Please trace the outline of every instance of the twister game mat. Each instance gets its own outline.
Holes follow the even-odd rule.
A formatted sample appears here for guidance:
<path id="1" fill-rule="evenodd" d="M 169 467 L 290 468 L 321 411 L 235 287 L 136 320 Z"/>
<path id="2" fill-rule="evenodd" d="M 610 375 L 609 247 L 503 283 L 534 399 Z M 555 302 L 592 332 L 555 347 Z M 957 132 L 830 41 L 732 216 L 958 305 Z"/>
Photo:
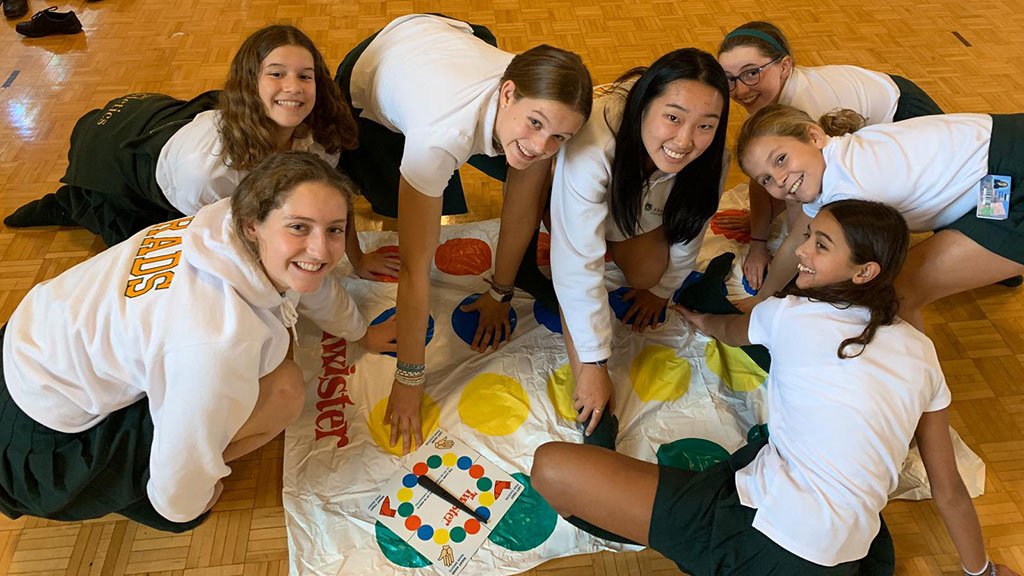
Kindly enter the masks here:
<path id="1" fill-rule="evenodd" d="M 459 306 L 467 297 L 487 291 L 498 231 L 497 221 L 444 227 L 432 270 L 431 328 L 426 349 L 428 376 L 422 412 L 426 438 L 444 431 L 523 487 L 498 523 L 472 535 L 464 522 L 465 540 L 479 538 L 479 550 L 456 568 L 465 576 L 518 574 L 552 558 L 627 547 L 594 538 L 563 521 L 531 487 L 529 475 L 534 449 L 548 440 L 580 442 L 571 401 L 573 385 L 558 319 L 519 290 L 512 304 L 515 327 L 511 339 L 497 350 L 477 355 L 461 337 L 467 330 Z M 449 557 L 442 548 L 463 535 L 449 526 L 438 541 L 438 524 L 424 512 L 414 537 L 434 547 L 417 548 L 406 518 L 382 520 L 374 503 L 394 478 L 404 478 L 419 461 L 389 446 L 390 429 L 382 423 L 395 368 L 395 357 L 372 354 L 300 321 L 295 359 L 303 368 L 308 384 L 307 408 L 286 433 L 283 497 L 293 576 L 445 574 L 456 564 L 455 548 Z M 661 327 L 638 334 L 614 320 L 613 355 L 609 362 L 620 423 L 618 450 L 634 457 L 695 470 L 706 469 L 763 432 L 765 373 L 742 352 L 690 331 L 678 315 L 671 312 Z M 732 273 L 722 288 L 734 299 L 747 294 L 740 268 L 749 242 L 744 185 L 726 193 L 707 233 L 693 278 L 699 277 L 710 259 L 723 252 L 736 252 Z M 378 282 L 356 279 L 342 266 L 337 272 L 348 276 L 347 287 L 368 321 L 392 313 L 398 286 L 383 276 Z M 923 498 L 929 495 L 925 472 L 916 451 L 912 449 L 893 497 Z M 960 471 L 972 496 L 981 493 L 984 483 L 984 465 L 952 432 Z M 360 236 L 365 250 L 395 251 L 396 233 L 372 232 Z M 612 304 L 623 277 L 612 264 L 608 265 L 607 284 Z M 541 269 L 550 263 L 544 234 L 536 252 Z M 431 525 L 430 539 L 420 539 L 419 528 Z M 483 476 L 496 481 L 489 463 Z M 436 447 L 441 464 L 448 450 Z M 388 503 L 400 518 L 401 504 Z"/>

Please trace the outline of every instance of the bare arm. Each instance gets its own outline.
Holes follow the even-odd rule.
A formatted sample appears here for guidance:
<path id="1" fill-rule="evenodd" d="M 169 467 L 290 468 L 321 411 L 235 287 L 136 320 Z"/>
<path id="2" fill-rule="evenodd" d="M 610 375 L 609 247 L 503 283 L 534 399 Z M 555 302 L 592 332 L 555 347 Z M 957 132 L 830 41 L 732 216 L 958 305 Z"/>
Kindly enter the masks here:
<path id="1" fill-rule="evenodd" d="M 670 308 L 683 315 L 685 319 L 702 333 L 730 346 L 736 347 L 750 345 L 749 332 L 750 312 L 741 315 L 731 314 L 700 314 L 674 304 Z"/>
<path id="2" fill-rule="evenodd" d="M 802 210 L 796 215 L 791 230 L 776 254 L 763 285 L 756 299 L 760 301 L 773 295 L 786 286 L 797 273 L 797 261 L 795 250 L 804 240 L 804 234 L 811 220 Z"/>
<path id="3" fill-rule="evenodd" d="M 770 257 L 768 251 L 767 242 L 770 231 L 772 218 L 772 205 L 771 198 L 765 189 L 751 179 L 748 185 L 749 206 L 751 237 L 748 254 L 743 263 L 743 272 L 748 284 L 755 290 L 760 289 L 765 269 L 769 266 Z"/>

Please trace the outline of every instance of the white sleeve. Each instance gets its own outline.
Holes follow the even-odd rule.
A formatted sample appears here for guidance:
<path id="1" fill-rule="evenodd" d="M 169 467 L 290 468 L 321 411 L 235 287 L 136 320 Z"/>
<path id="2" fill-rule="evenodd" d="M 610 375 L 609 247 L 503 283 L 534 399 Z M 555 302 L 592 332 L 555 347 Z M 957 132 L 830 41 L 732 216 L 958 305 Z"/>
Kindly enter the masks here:
<path id="1" fill-rule="evenodd" d="M 554 287 L 569 331 L 581 362 L 589 362 L 607 359 L 611 354 L 611 331 L 610 308 L 605 282 L 605 265 L 604 258 L 606 250 L 605 223 L 609 210 L 606 198 L 611 169 L 606 161 L 603 148 L 595 145 L 573 147 L 571 143 L 558 154 L 551 199 L 551 268 Z"/>
<path id="2" fill-rule="evenodd" d="M 785 314 L 780 313 L 790 304 L 790 298 L 796 298 L 790 296 L 783 298 L 770 297 L 757 304 L 751 311 L 748 329 L 748 339 L 751 344 L 760 344 L 771 350 L 773 341 L 775 340 L 780 318 Z"/>
<path id="3" fill-rule="evenodd" d="M 400 169 L 401 176 L 419 192 L 432 197 L 440 197 L 453 174 L 469 157 L 461 158 L 441 145 L 444 139 L 443 135 L 415 131 L 405 135 L 406 139 Z"/>
<path id="4" fill-rule="evenodd" d="M 299 314 L 308 318 L 324 331 L 334 336 L 344 338 L 349 341 L 361 340 L 367 329 L 367 323 L 358 309 L 354 300 L 349 296 L 344 288 L 338 275 L 331 274 L 326 277 L 317 293 L 301 295 L 297 309 Z"/>
<path id="5" fill-rule="evenodd" d="M 177 174 L 177 180 L 173 198 L 167 197 L 173 206 L 188 217 L 194 215 L 203 207 L 229 197 L 233 194 L 243 175 L 225 165 L 220 157 L 214 156 L 203 157 L 198 155 L 188 155 L 174 169 Z"/>
<path id="6" fill-rule="evenodd" d="M 216 483 L 232 472 L 223 459 L 223 452 L 252 412 L 258 398 L 261 342 L 253 340 L 241 342 L 234 341 L 220 345 L 207 342 L 176 351 L 164 357 L 164 375 L 166 386 L 162 397 L 149 397 L 154 428 L 150 459 L 150 478 L 146 488 L 149 499 L 158 513 L 173 522 L 188 522 L 202 514 L 214 493 Z"/>

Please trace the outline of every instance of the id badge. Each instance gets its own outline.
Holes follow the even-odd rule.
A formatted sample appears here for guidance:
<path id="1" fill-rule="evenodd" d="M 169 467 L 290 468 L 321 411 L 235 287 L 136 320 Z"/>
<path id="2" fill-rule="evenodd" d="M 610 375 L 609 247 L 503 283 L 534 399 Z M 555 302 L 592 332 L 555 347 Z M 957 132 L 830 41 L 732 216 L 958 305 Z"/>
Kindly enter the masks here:
<path id="1" fill-rule="evenodd" d="M 978 218 L 997 220 L 1005 220 L 1008 216 L 1011 191 L 1011 176 L 987 175 L 979 182 L 978 203 L 976 213 Z"/>

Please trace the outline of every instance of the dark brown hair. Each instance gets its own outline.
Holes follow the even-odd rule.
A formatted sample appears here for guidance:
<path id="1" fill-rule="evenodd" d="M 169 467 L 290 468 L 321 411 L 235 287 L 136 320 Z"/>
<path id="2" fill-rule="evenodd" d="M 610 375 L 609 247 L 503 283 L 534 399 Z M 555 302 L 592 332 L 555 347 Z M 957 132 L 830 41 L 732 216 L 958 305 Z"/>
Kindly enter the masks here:
<path id="1" fill-rule="evenodd" d="M 793 58 L 790 46 L 782 31 L 772 23 L 763 21 L 752 21 L 739 26 L 730 32 L 721 42 L 718 49 L 718 55 L 738 47 L 749 46 L 756 48 L 763 56 L 772 60 L 788 55 Z M 744 31 L 754 31 L 765 35 L 774 40 L 774 44 L 753 34 L 745 34 Z"/>
<path id="2" fill-rule="evenodd" d="M 269 214 L 283 204 L 298 185 L 308 182 L 321 182 L 337 190 L 346 200 L 349 225 L 354 225 L 351 197 L 357 189 L 351 179 L 312 153 L 295 151 L 271 154 L 243 178 L 231 198 L 232 227 L 235 234 L 247 252 L 255 261 L 259 260 L 259 244 L 247 235 L 247 227 L 264 222 Z"/>
<path id="3" fill-rule="evenodd" d="M 296 131 L 302 137 L 310 135 L 330 154 L 357 147 L 357 127 L 350 108 L 332 77 L 323 57 L 310 38 L 296 27 L 284 25 L 271 25 L 258 30 L 247 38 L 234 56 L 218 106 L 221 113 L 220 129 L 226 163 L 236 170 L 250 170 L 266 157 L 277 151 L 274 138 L 275 124 L 267 115 L 259 95 L 258 82 L 264 60 L 275 49 L 282 46 L 298 46 L 307 50 L 313 57 L 316 92 L 314 108 Z"/>
<path id="4" fill-rule="evenodd" d="M 794 284 L 786 293 L 832 304 L 837 307 L 862 306 L 870 311 L 869 323 L 860 335 L 843 340 L 836 354 L 842 359 L 859 356 L 871 341 L 880 326 L 890 325 L 896 319 L 899 303 L 893 284 L 904 263 L 909 244 L 909 233 L 905 219 L 896 209 L 886 204 L 861 200 L 839 200 L 823 206 L 821 212 L 830 214 L 842 228 L 845 239 L 850 249 L 851 261 L 856 265 L 874 262 L 880 266 L 879 275 L 867 282 L 858 284 L 850 280 L 827 286 L 799 290 Z M 857 352 L 850 354 L 846 352 L 847 346 L 858 346 Z"/>
<path id="5" fill-rule="evenodd" d="M 589 118 L 592 106 L 593 94 L 592 81 L 588 70 L 577 54 L 547 45 L 539 45 L 515 56 L 507 67 L 500 81 L 499 85 L 510 79 L 515 85 L 514 95 L 517 99 L 522 97 L 560 102 L 581 114 L 585 121 Z"/>

